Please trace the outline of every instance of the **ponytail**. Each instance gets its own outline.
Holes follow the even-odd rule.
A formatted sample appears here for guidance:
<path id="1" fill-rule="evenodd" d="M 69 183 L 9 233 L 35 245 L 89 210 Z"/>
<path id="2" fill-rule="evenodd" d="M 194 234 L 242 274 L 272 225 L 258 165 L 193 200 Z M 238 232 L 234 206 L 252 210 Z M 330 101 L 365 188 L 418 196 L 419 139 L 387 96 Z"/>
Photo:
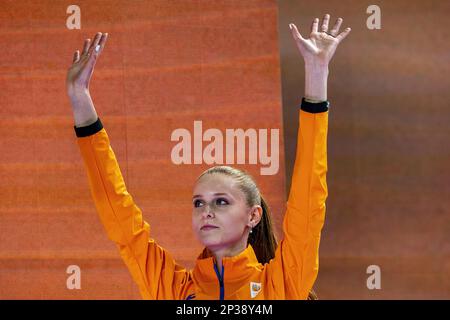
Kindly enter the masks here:
<path id="1" fill-rule="evenodd" d="M 277 246 L 277 241 L 275 235 L 273 231 L 273 225 L 270 210 L 262 194 L 260 194 L 261 204 L 262 209 L 263 213 L 260 221 L 256 227 L 252 229 L 252 233 L 249 234 L 248 242 L 253 248 L 256 256 L 259 262 L 263 264 L 267 263 L 275 257 L 275 253 Z M 307 300 L 318 300 L 318 296 L 312 288 L 308 295 Z"/>
<path id="2" fill-rule="evenodd" d="M 259 262 L 263 264 L 267 263 L 275 257 L 275 253 L 277 245 L 277 241 L 275 235 L 273 231 L 273 225 L 271 216 L 269 208 L 267 204 L 262 195 L 260 195 L 262 211 L 261 221 L 252 229 L 252 233 L 249 234 L 248 242 L 253 248 L 256 256 Z"/>

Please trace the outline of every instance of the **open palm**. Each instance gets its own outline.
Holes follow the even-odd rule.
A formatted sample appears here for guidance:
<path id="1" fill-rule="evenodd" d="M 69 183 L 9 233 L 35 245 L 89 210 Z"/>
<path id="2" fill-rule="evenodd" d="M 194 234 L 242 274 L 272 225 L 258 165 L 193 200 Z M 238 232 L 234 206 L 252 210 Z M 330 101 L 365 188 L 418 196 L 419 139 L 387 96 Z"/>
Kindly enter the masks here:
<path id="1" fill-rule="evenodd" d="M 69 68 L 67 72 L 66 84 L 69 92 L 71 91 L 89 88 L 90 79 L 91 79 L 96 61 L 104 47 L 108 36 L 108 33 L 103 34 L 99 32 L 96 35 L 93 41 L 86 39 L 82 53 L 77 50 L 74 55 L 72 64 Z"/>
<path id="2" fill-rule="evenodd" d="M 311 31 L 309 39 L 305 39 L 300 33 L 295 25 L 291 23 L 290 26 L 292 34 L 297 46 L 305 61 L 305 63 L 311 63 L 315 64 L 328 65 L 334 54 L 339 43 L 350 33 L 351 29 L 347 28 L 339 34 L 338 33 L 343 20 L 342 18 L 338 18 L 332 29 L 328 32 L 328 26 L 330 18 L 330 14 L 326 14 L 323 19 L 320 33 L 319 30 L 319 18 L 314 19 L 311 27 Z"/>

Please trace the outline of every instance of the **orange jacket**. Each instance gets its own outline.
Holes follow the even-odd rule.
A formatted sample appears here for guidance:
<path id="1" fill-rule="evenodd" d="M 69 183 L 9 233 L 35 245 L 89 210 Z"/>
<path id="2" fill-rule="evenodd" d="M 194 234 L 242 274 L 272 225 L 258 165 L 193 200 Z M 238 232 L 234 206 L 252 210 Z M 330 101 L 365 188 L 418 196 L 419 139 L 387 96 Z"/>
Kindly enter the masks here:
<path id="1" fill-rule="evenodd" d="M 327 144 L 328 112 L 314 113 L 299 110 L 299 124 L 296 158 L 292 178 L 292 182 L 283 223 L 284 239 L 280 241 L 274 259 L 263 265 L 258 262 L 254 252 L 250 244 L 240 255 L 223 258 L 223 282 L 218 279 L 212 257 L 203 259 L 197 258 L 195 268 L 188 270 L 176 263 L 170 253 L 158 245 L 151 236 L 149 224 L 144 221 L 140 208 L 134 203 L 132 196 L 128 193 L 118 164 L 107 134 L 99 119 L 93 124 L 87 127 L 77 128 L 78 143 L 87 172 L 90 189 L 97 211 L 110 239 L 116 243 L 122 257 L 139 289 L 143 299 L 306 299 L 318 274 L 318 252 L 321 232 L 325 216 L 325 201 L 327 197 L 326 173 L 327 169 Z"/>

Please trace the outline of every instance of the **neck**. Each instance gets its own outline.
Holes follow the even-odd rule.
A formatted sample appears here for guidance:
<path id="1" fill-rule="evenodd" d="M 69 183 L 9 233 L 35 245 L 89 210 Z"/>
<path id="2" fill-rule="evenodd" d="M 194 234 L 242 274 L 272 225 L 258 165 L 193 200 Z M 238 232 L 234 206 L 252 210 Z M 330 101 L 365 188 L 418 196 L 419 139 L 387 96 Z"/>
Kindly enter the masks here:
<path id="1" fill-rule="evenodd" d="M 209 249 L 212 253 L 215 260 L 216 266 L 219 271 L 220 275 L 222 271 L 222 266 L 223 258 L 226 257 L 232 257 L 237 255 L 244 251 L 247 247 L 247 240 L 244 242 L 240 242 L 234 246 L 233 247 L 217 248 L 209 248 Z"/>

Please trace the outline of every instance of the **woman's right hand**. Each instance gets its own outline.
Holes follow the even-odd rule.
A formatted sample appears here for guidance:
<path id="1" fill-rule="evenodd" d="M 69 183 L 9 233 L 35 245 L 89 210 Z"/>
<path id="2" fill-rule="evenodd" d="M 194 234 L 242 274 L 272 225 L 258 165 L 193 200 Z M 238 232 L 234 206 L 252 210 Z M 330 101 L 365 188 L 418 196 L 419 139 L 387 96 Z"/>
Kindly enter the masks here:
<path id="1" fill-rule="evenodd" d="M 67 72 L 66 82 L 67 92 L 70 97 L 84 92 L 88 92 L 89 88 L 89 84 L 94 68 L 97 59 L 104 47 L 108 36 L 108 34 L 98 32 L 92 42 L 91 39 L 86 39 L 84 43 L 84 47 L 81 56 L 79 50 L 74 53 L 73 62 Z"/>

